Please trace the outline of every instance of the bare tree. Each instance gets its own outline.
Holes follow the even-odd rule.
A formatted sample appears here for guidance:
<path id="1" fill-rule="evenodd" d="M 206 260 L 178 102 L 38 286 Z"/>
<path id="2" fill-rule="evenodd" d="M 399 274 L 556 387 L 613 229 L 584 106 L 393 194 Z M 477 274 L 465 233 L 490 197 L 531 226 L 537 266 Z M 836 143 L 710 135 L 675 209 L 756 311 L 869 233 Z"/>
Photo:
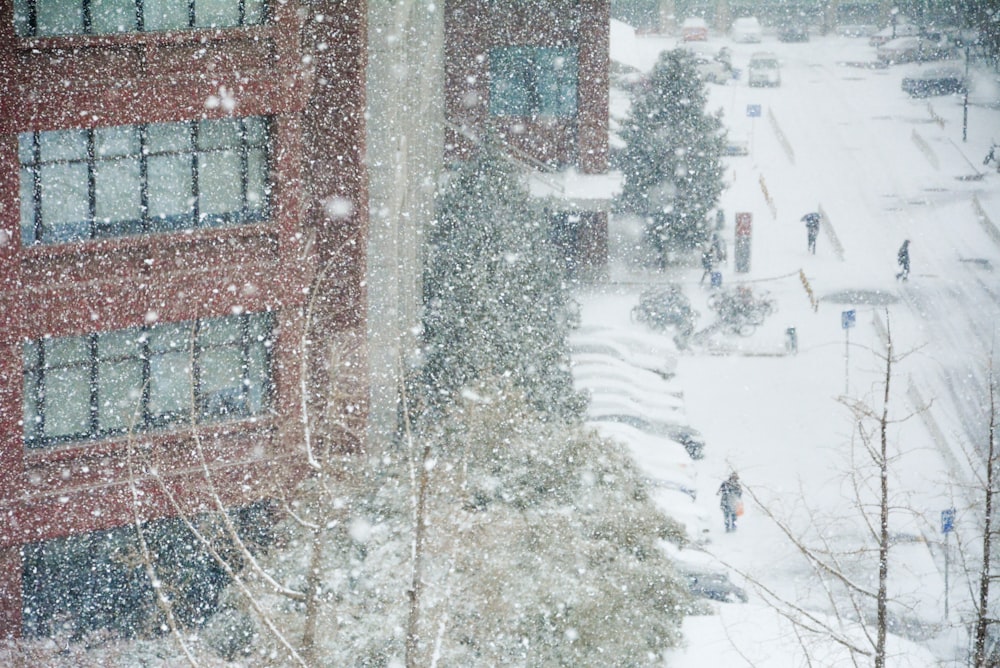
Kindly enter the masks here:
<path id="1" fill-rule="evenodd" d="M 751 485 L 745 491 L 790 541 L 816 574 L 830 609 L 822 612 L 810 610 L 799 602 L 789 600 L 765 585 L 752 574 L 743 573 L 758 589 L 765 600 L 794 625 L 806 652 L 805 637 L 821 637 L 840 645 L 847 650 L 853 662 L 873 660 L 875 668 L 885 668 L 887 635 L 890 626 L 889 591 L 891 533 L 890 514 L 906 509 L 893 505 L 890 477 L 895 456 L 890 442 L 889 429 L 892 424 L 907 420 L 911 415 L 895 418 L 890 413 L 891 390 L 896 365 L 902 358 L 895 353 L 886 315 L 886 348 L 884 353 L 876 353 L 882 364 L 880 395 L 876 403 L 841 396 L 840 401 L 850 410 L 854 418 L 850 467 L 847 475 L 865 532 L 877 552 L 877 574 L 875 578 L 866 577 L 864 570 L 870 562 L 865 556 L 870 550 L 863 548 L 845 550 L 832 544 L 827 531 L 819 530 L 811 539 L 800 535 L 787 520 L 780 518 L 758 495 Z M 816 516 L 815 511 L 807 508 L 811 527 L 824 521 Z M 877 484 L 871 485 L 869 475 L 877 478 Z M 862 642 L 855 631 L 863 636 Z M 867 584 L 873 579 L 875 586 Z"/>
<path id="2" fill-rule="evenodd" d="M 997 577 L 992 572 L 992 544 L 995 534 L 992 524 L 993 507 L 995 487 L 995 467 L 997 455 L 995 439 L 996 417 L 995 388 L 991 366 L 989 377 L 989 422 L 987 432 L 986 472 L 983 494 L 982 557 L 979 573 L 979 588 L 976 609 L 976 620 L 973 644 L 973 667 L 982 668 L 987 665 L 987 639 L 989 626 L 1000 621 L 991 617 L 989 610 L 991 581 Z"/>

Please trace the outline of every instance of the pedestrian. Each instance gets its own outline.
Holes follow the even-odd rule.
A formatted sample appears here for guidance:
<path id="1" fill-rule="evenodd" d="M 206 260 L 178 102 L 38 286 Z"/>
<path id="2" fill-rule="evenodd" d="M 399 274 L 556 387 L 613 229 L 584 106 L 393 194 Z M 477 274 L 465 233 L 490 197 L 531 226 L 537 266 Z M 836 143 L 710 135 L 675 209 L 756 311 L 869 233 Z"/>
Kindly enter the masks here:
<path id="1" fill-rule="evenodd" d="M 726 244 L 724 240 L 718 232 L 713 232 L 711 245 L 715 261 L 721 264 L 725 264 L 727 260 L 727 253 Z"/>
<path id="2" fill-rule="evenodd" d="M 815 254 L 816 250 L 816 242 L 820 226 L 821 218 L 820 214 L 816 212 L 811 212 L 804 215 L 801 220 L 805 222 L 807 231 L 807 248 L 810 253 Z"/>
<path id="3" fill-rule="evenodd" d="M 993 144 L 990 149 L 985 158 L 983 162 L 984 165 L 988 165 L 991 161 L 996 163 L 998 171 L 1000 171 L 1000 159 L 996 154 L 997 144 Z"/>
<path id="4" fill-rule="evenodd" d="M 897 264 L 901 267 L 901 271 L 896 274 L 896 279 L 899 280 L 906 281 L 910 272 L 910 263 L 909 248 L 910 240 L 906 239 L 899 249 L 897 255 Z"/>
<path id="5" fill-rule="evenodd" d="M 742 487 L 739 481 L 738 473 L 734 472 L 721 484 L 717 493 L 720 497 L 720 507 L 723 512 L 726 532 L 732 532 L 736 530 L 736 521 L 738 513 L 742 506 Z"/>
<path id="6" fill-rule="evenodd" d="M 716 211 L 715 230 L 722 230 L 725 226 L 726 217 L 724 212 L 721 208 Z"/>
<path id="7" fill-rule="evenodd" d="M 707 245 L 703 249 L 701 257 L 702 266 L 704 271 L 699 284 L 703 284 L 706 277 L 710 278 L 714 268 L 715 257 L 714 250 L 711 246 Z"/>

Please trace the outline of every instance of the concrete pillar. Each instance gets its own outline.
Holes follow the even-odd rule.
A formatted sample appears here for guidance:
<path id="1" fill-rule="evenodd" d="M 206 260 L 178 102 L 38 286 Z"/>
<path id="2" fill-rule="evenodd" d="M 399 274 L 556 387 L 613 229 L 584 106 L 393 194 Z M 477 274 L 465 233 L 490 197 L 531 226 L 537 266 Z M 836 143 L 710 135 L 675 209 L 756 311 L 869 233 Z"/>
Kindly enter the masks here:
<path id="1" fill-rule="evenodd" d="M 418 343 L 424 251 L 424 232 L 433 215 L 433 197 L 442 164 L 444 79 L 443 74 L 443 44 L 444 2 L 429 3 L 418 0 L 375 0 L 368 3 L 367 150 L 370 219 L 367 252 L 368 337 L 371 395 L 369 438 L 376 446 L 392 435 L 397 427 L 401 381 Z"/>

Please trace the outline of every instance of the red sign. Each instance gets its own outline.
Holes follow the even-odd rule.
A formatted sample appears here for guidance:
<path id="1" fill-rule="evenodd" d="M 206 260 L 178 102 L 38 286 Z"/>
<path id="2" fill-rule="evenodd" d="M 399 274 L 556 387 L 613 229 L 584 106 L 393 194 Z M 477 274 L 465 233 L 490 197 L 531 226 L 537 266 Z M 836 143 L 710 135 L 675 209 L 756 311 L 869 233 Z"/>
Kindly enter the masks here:
<path id="1" fill-rule="evenodd" d="M 752 230 L 752 213 L 746 212 L 739 212 L 735 214 L 736 227 L 735 231 L 736 237 L 747 237 L 751 236 Z"/>

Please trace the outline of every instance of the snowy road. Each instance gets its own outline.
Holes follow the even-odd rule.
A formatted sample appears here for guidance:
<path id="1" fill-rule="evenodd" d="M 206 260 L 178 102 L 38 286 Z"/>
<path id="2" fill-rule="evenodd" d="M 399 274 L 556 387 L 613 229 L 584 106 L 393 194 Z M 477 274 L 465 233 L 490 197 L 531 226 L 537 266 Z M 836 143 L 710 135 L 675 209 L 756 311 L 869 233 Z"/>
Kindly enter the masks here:
<path id="1" fill-rule="evenodd" d="M 901 78 L 912 66 L 871 69 L 846 64 L 872 60 L 874 49 L 861 39 L 819 36 L 804 44 L 783 44 L 766 35 L 764 45 L 737 45 L 716 37 L 710 44 L 732 48 L 734 66 L 744 69 L 752 51 L 773 50 L 782 62 L 782 86 L 772 89 L 748 88 L 745 79 L 710 88 L 709 110 L 721 108 L 731 136 L 747 138 L 752 154 L 728 159 L 721 205 L 727 215 L 726 234 L 732 249 L 734 213 L 753 214 L 752 269 L 740 275 L 730 263 L 722 268 L 725 286 L 743 282 L 772 293 L 779 310 L 753 337 L 724 339 L 681 355 L 676 381 L 684 392 L 687 416 L 706 438 L 706 459 L 698 464 L 698 507 L 710 520 L 703 539 L 711 556 L 808 609 L 829 607 L 829 594 L 767 514 L 771 513 L 802 539 L 852 553 L 848 567 L 863 580 L 872 576 L 872 542 L 862 510 L 874 497 L 851 415 L 840 399 L 845 397 L 879 405 L 887 319 L 897 354 L 906 353 L 893 370 L 890 437 L 893 458 L 891 531 L 900 538 L 891 551 L 890 590 L 892 613 L 915 622 L 909 634 L 948 665 L 962 661 L 968 582 L 952 567 L 951 613 L 944 617 L 942 508 L 959 508 L 954 540 L 974 549 L 978 517 L 968 482 L 982 466 L 965 456 L 983 441 L 986 425 L 986 367 L 1000 320 L 1000 285 L 994 272 L 1000 264 L 1000 175 L 980 165 L 992 138 L 1000 139 L 1000 110 L 970 105 L 967 142 L 962 143 L 962 106 L 959 97 L 913 100 L 900 91 Z M 719 620 L 692 620 L 687 630 L 690 645 L 671 665 L 680 667 L 751 663 L 778 668 L 803 664 L 801 638 L 768 617 L 774 614 L 755 597 L 746 612 L 722 605 Z M 737 469 L 762 504 L 751 504 L 737 534 L 723 534 L 715 491 L 730 469 Z M 623 297 L 635 300 L 635 282 L 679 281 L 704 315 L 706 292 L 698 283 L 700 268 L 661 276 L 624 276 Z M 802 214 L 819 209 L 827 216 L 815 256 L 807 253 Z M 906 238 L 911 239 L 912 276 L 907 283 L 896 282 L 896 250 Z M 932 665 L 922 650 L 896 647 L 891 666 Z M 786 328 L 798 330 L 798 355 L 783 355 Z M 841 314 L 854 309 L 858 326 L 848 331 L 841 329 Z M 799 278 L 800 269 L 819 304 L 815 311 Z M 655 41 L 638 39 L 635 50 L 657 48 Z M 606 302 L 594 301 L 605 321 L 610 317 Z M 748 117 L 748 105 L 760 105 L 760 117 Z M 633 62 L 653 62 L 647 53 Z"/>

